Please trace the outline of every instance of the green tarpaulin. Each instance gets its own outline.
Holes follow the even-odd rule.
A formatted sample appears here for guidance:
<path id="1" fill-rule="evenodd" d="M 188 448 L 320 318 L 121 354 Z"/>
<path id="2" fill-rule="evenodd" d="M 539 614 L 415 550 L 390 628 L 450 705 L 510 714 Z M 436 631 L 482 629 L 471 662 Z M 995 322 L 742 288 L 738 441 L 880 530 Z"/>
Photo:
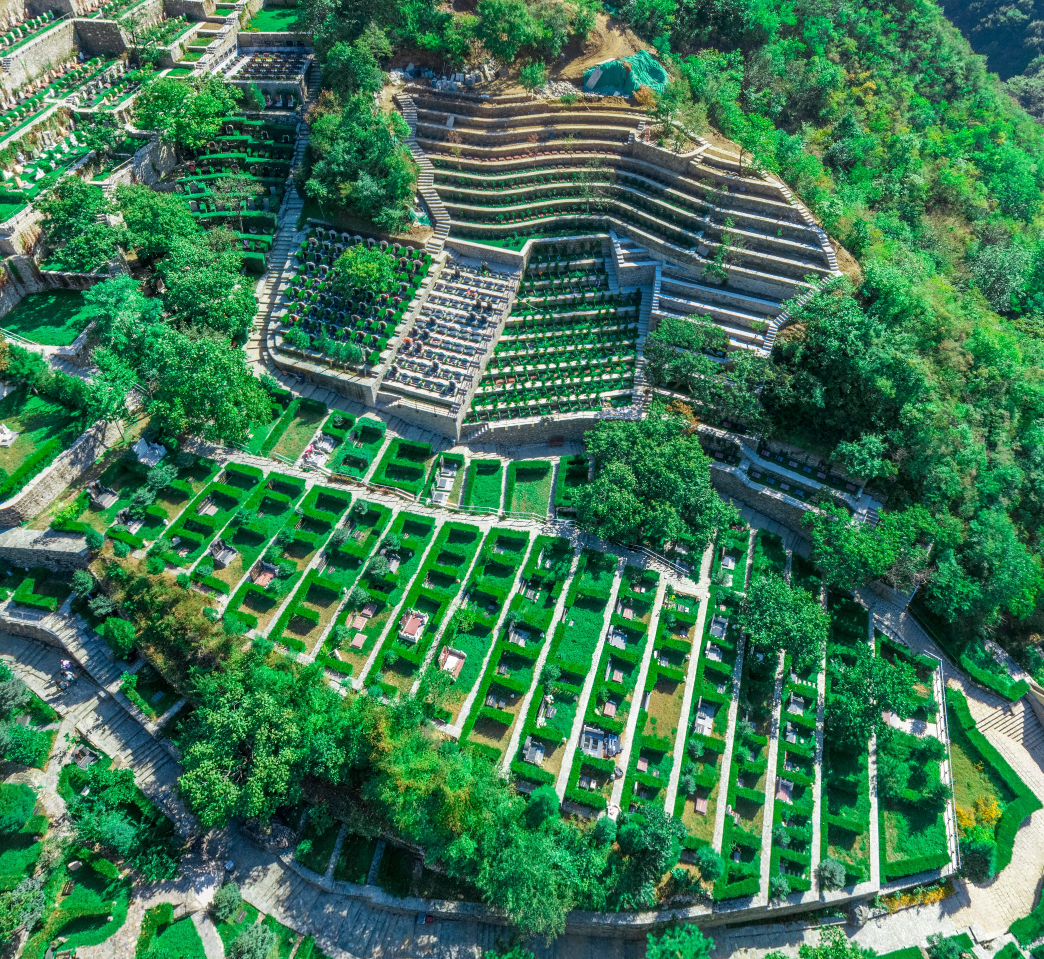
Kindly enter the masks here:
<path id="1" fill-rule="evenodd" d="M 618 95 L 629 96 L 642 86 L 647 86 L 657 93 L 662 93 L 668 78 L 665 71 L 655 58 L 645 51 L 640 51 L 636 54 L 620 60 L 610 60 L 585 70 L 583 90 L 608 95 Z"/>

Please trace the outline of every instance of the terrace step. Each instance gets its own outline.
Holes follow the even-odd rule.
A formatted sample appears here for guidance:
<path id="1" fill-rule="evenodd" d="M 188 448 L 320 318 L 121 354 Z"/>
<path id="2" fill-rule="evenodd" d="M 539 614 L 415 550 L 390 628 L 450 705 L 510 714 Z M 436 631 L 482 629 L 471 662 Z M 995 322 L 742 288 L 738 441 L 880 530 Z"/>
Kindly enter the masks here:
<path id="1" fill-rule="evenodd" d="M 980 732 L 994 731 L 1013 741 L 1024 745 L 1028 749 L 1044 746 L 1044 729 L 1034 710 L 1027 707 L 1024 699 L 1014 703 L 1006 704 L 993 710 L 975 725 Z"/>

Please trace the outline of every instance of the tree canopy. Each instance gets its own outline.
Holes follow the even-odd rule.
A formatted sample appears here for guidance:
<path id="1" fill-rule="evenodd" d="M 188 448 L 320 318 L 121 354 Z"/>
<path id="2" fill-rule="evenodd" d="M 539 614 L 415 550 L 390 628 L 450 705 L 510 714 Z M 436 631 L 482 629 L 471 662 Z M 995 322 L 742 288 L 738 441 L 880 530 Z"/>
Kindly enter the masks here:
<path id="1" fill-rule="evenodd" d="M 584 528 L 606 538 L 627 543 L 690 541 L 702 550 L 714 532 L 736 518 L 735 510 L 721 499 L 710 483 L 709 461 L 683 417 L 655 405 L 647 419 L 635 421 L 613 420 L 602 421 L 584 436 L 588 453 L 594 457 L 596 473 L 593 482 L 579 489 L 576 496 L 578 523 Z"/>
<path id="2" fill-rule="evenodd" d="M 241 94 L 238 88 L 214 73 L 203 73 L 187 78 L 160 78 L 144 88 L 134 101 L 136 122 L 141 129 L 158 131 L 165 141 L 179 147 L 194 150 L 200 149 L 219 132 L 221 119 L 234 113 Z"/>
<path id="3" fill-rule="evenodd" d="M 792 656 L 797 667 L 802 670 L 816 666 L 822 656 L 829 630 L 829 617 L 816 597 L 803 588 L 790 586 L 781 576 L 770 573 L 755 578 L 743 602 L 739 616 L 739 624 L 751 642 L 760 647 L 775 652 L 785 651 Z"/>

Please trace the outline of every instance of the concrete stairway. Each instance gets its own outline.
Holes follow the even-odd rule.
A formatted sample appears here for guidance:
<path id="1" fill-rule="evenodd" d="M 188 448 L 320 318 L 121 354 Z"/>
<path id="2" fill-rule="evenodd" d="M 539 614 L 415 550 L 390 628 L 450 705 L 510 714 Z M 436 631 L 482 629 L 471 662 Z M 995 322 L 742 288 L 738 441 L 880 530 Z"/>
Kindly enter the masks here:
<path id="1" fill-rule="evenodd" d="M 1030 750 L 1044 748 L 1044 729 L 1032 708 L 1028 706 L 1024 699 L 1014 703 L 1007 703 L 994 709 L 976 724 L 979 732 L 995 731 Z"/>
<path id="2" fill-rule="evenodd" d="M 406 94 L 399 94 L 395 98 L 410 131 L 407 144 L 419 168 L 418 190 L 426 205 L 433 221 L 434 235 L 427 240 L 425 250 L 434 257 L 443 251 L 444 243 L 450 232 L 450 215 L 433 186 L 435 170 L 427 156 L 416 140 L 417 120 L 417 110 L 412 97 Z"/>

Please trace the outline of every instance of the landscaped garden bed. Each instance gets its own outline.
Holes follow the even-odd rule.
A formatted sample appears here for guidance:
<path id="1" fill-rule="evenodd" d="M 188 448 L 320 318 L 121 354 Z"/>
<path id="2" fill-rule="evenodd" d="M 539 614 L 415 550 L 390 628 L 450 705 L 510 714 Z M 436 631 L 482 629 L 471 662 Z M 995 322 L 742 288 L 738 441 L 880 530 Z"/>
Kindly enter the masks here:
<path id="1" fill-rule="evenodd" d="M 504 471 L 503 461 L 498 459 L 472 459 L 468 467 L 463 500 L 463 506 L 476 511 L 499 512 L 503 495 Z"/>
<path id="2" fill-rule="evenodd" d="M 57 289 L 28 294 L 10 311 L 0 319 L 0 325 L 26 339 L 47 346 L 70 346 L 87 326 L 93 317 L 91 309 L 86 305 L 82 292 L 78 291 Z"/>
<path id="3" fill-rule="evenodd" d="M 416 496 L 421 492 L 425 477 L 433 464 L 435 456 L 430 444 L 415 442 L 397 438 L 388 445 L 370 480 L 375 484 L 401 489 Z"/>
<path id="4" fill-rule="evenodd" d="M 551 490 L 553 473 L 551 461 L 542 460 L 521 460 L 512 462 L 508 468 L 507 483 L 505 494 L 505 512 L 511 514 L 546 517 Z"/>

